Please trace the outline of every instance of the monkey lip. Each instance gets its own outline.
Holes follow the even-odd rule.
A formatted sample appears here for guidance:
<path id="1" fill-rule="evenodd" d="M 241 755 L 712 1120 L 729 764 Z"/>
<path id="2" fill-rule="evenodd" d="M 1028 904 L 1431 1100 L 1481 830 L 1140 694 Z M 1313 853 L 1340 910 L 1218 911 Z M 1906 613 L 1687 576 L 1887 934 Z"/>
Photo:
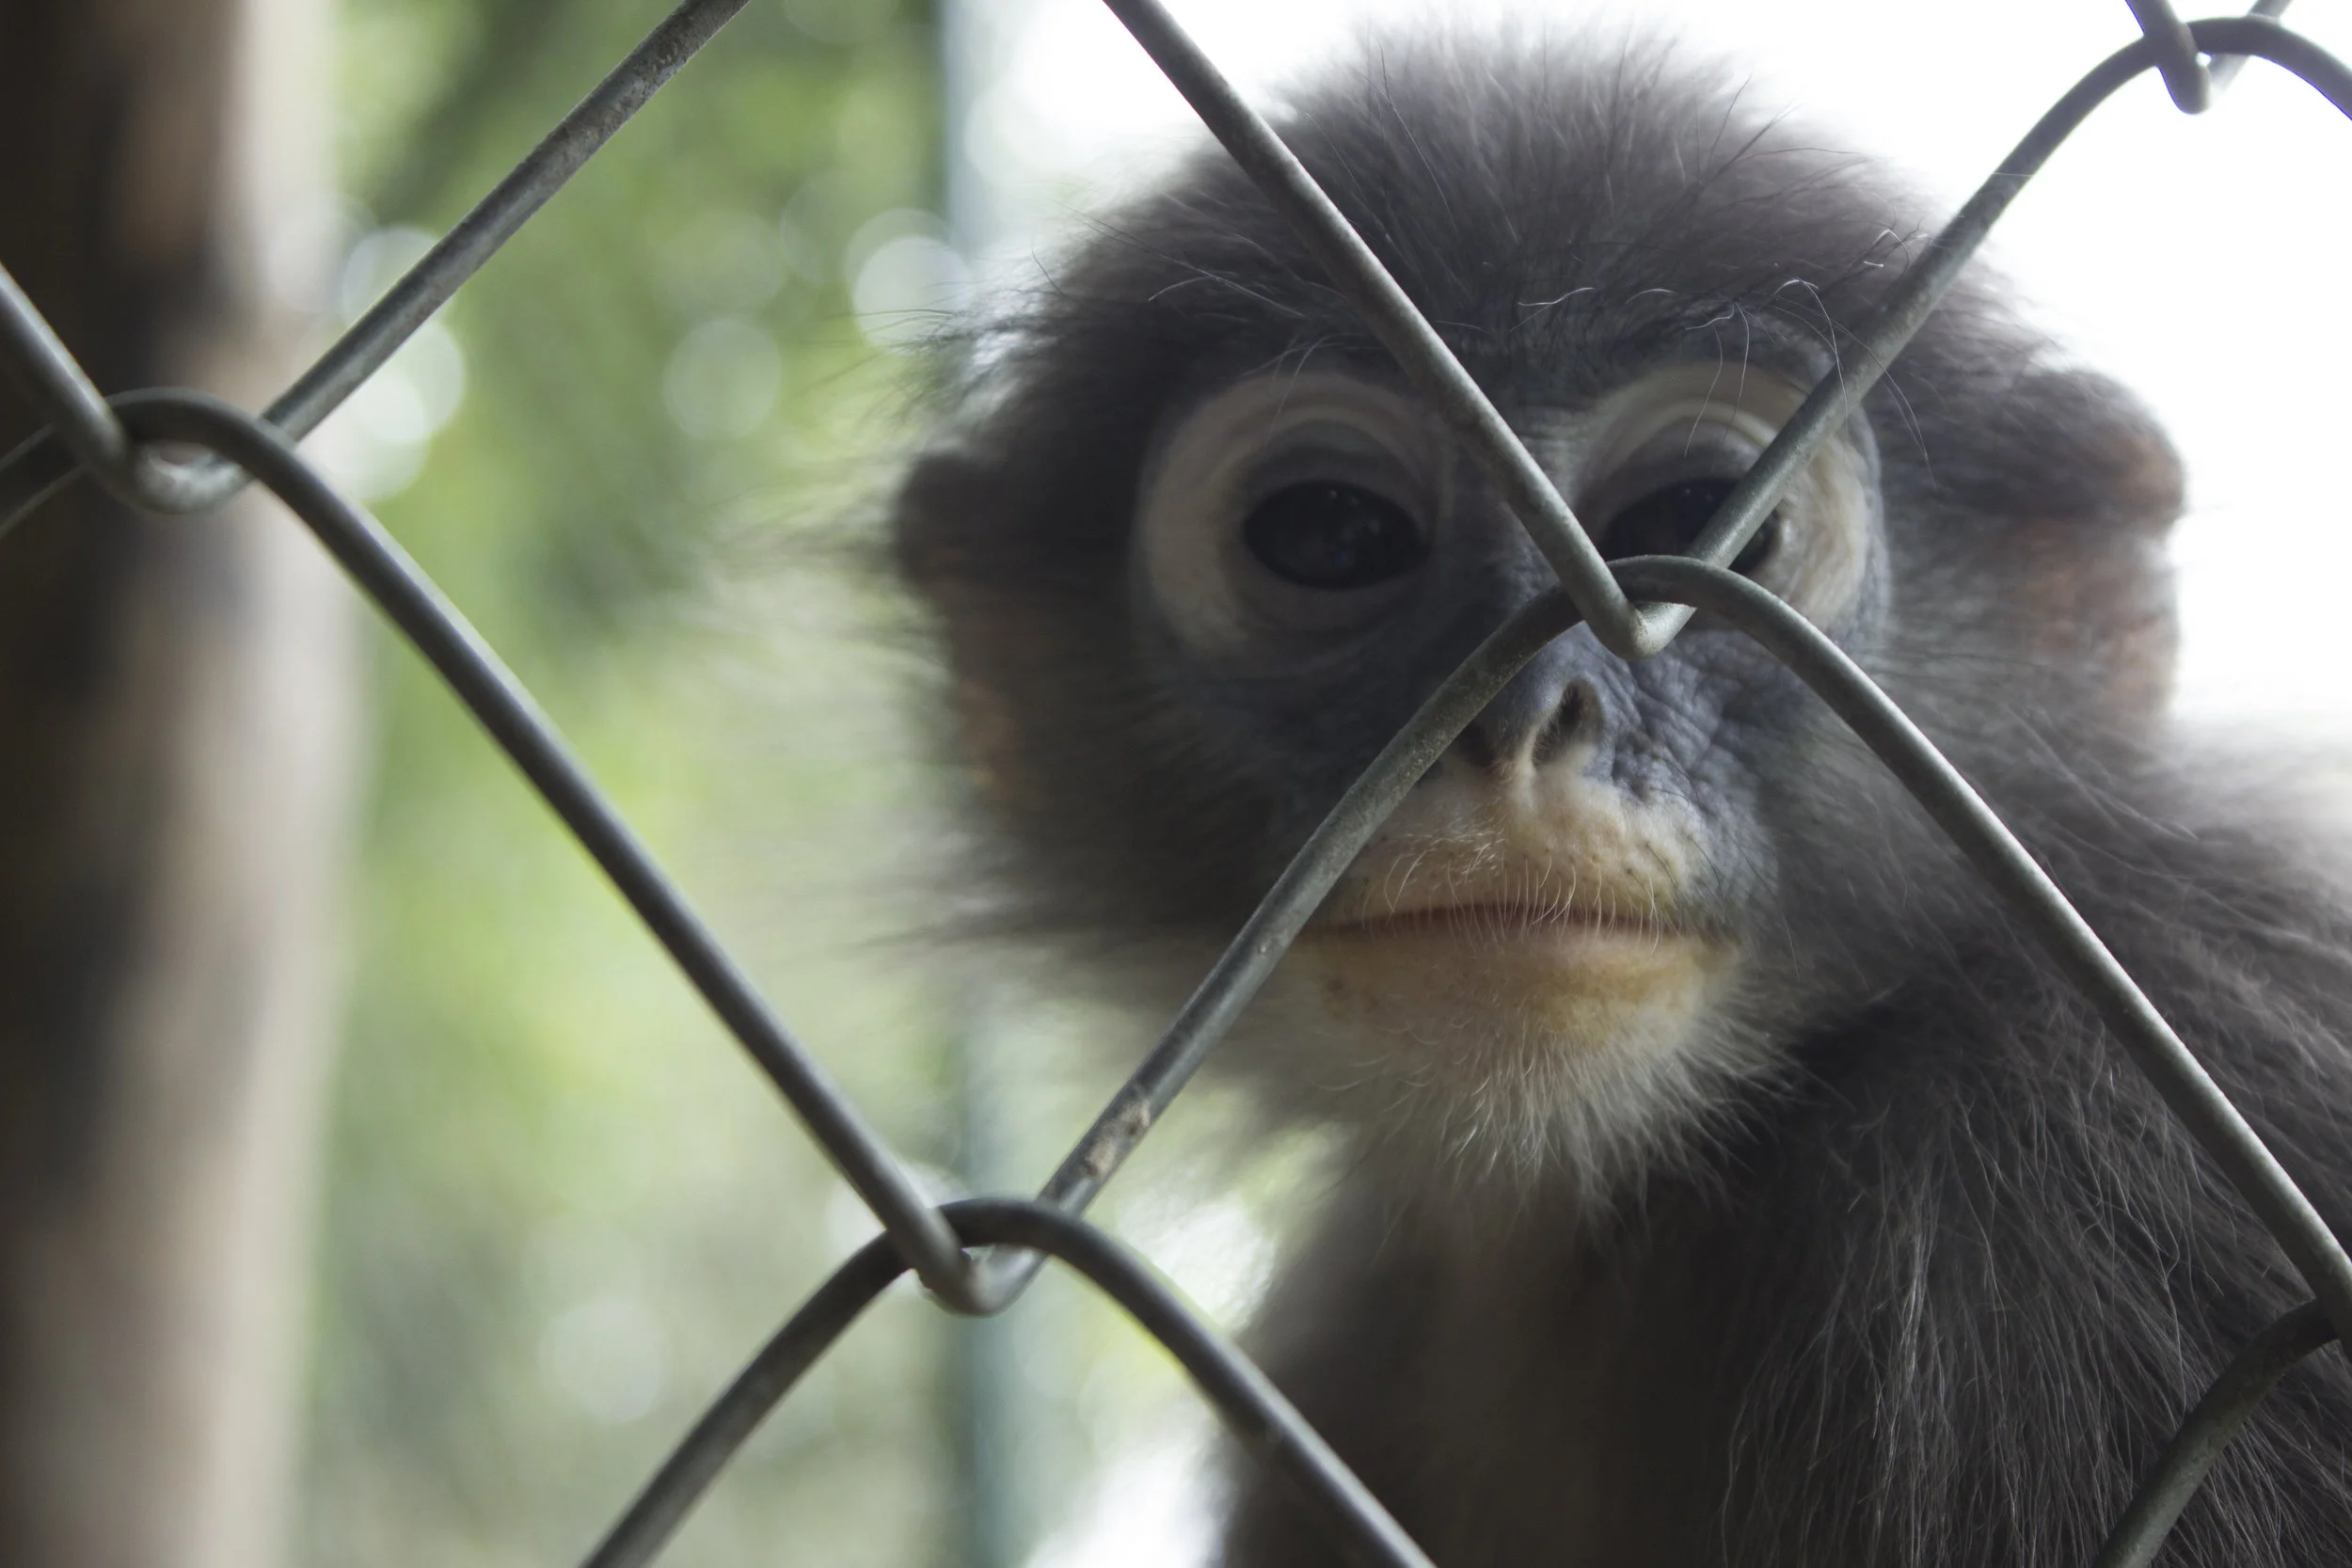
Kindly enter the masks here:
<path id="1" fill-rule="evenodd" d="M 1673 927 L 1653 917 L 1644 918 L 1571 904 L 1474 901 L 1351 917 L 1322 926 L 1322 931 L 1330 936 L 1375 938 L 1430 938 L 1493 943 L 1526 942 L 1552 942 L 1596 939 L 1653 944 L 1680 935 Z"/>

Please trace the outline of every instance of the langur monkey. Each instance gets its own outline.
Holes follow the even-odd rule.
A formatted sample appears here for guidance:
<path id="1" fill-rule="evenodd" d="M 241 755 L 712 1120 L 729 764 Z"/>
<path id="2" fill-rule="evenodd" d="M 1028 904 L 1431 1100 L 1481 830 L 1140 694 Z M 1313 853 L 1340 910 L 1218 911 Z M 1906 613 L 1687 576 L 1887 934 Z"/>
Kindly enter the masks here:
<path id="1" fill-rule="evenodd" d="M 1521 672 L 1371 840 L 1218 1055 L 1278 1112 L 1343 1128 L 1352 1157 L 1252 1332 L 1269 1371 L 1442 1568 L 2008 1568 L 2086 1565 L 2188 1406 L 2236 1349 L 2307 1293 L 2282 1255 L 2073 991 L 1888 775 L 1798 681 L 1746 638 L 1702 616 L 1662 655 L 1629 665 L 1577 627 Z M 943 430 L 896 492 L 895 559 L 941 628 L 950 718 L 1004 893 L 1026 926 L 1157 1005 L 1183 995 L 1353 776 L 1480 640 L 1554 578 L 1513 516 L 1253 186 L 1213 147 L 1116 213 L 973 337 Z M 2175 613 L 2164 547 L 2184 492 L 2177 456 L 2137 402 L 2028 329 L 1981 268 L 1962 283 L 1737 562 L 1840 642 L 1947 752 L 2043 863 L 2337 1227 L 2352 1177 L 2352 917 L 2328 838 L 2257 802 L 2166 717 Z M 1935 226 L 1919 200 L 1671 49 L 1525 39 L 1390 42 L 1290 101 L 1285 137 L 1530 446 L 1609 557 L 1682 551 Z M 2352 1563 L 2352 1378 L 2331 1350 L 2287 1377 L 2185 1512 L 2162 1560 L 2242 1568 Z M 1243 1476 L 1224 1552 L 1234 1568 L 1318 1568 L 1337 1556 L 1282 1486 Z"/>

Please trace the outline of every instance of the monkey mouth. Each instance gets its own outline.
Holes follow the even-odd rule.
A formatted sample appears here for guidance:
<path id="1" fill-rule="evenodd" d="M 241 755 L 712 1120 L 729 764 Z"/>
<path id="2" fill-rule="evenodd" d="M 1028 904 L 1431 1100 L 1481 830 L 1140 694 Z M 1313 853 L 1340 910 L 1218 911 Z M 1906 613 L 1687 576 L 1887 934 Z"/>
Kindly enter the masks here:
<path id="1" fill-rule="evenodd" d="M 1410 1062 L 1422 1065 L 1433 1042 L 1448 1061 L 1527 1064 L 1679 1037 L 1735 957 L 1659 882 L 1583 866 L 1572 872 L 1521 865 L 1410 883 L 1410 875 L 1343 888 L 1308 929 L 1288 985 L 1316 1021 L 1339 1021 L 1353 1038 L 1368 1028 L 1375 1037 L 1406 1040 Z"/>
<path id="2" fill-rule="evenodd" d="M 1478 900 L 1351 916 L 1321 926 L 1322 933 L 1336 937 L 1378 938 L 1431 938 L 1494 944 L 1572 942 L 1590 939 L 1653 943 L 1665 942 L 1681 934 L 1675 927 L 1649 911 L 1637 913 L 1574 903 Z"/>
<path id="3" fill-rule="evenodd" d="M 1532 1062 L 1680 1035 L 1730 956 L 1656 903 L 1579 889 L 1583 897 L 1489 889 L 1429 890 L 1404 908 L 1345 902 L 1332 918 L 1311 924 L 1294 976 L 1321 1017 L 1411 1039 L 1416 1052 L 1440 1041 L 1453 1059 Z"/>

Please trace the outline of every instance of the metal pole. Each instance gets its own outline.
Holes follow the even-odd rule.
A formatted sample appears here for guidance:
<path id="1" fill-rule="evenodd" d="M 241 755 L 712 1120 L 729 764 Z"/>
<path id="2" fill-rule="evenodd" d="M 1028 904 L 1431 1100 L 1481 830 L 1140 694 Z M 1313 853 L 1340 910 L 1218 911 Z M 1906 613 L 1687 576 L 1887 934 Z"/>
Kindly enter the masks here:
<path id="1" fill-rule="evenodd" d="M 1025 1433 L 1036 1419 L 1036 1402 L 1023 1373 L 1022 1341 L 1034 1333 L 1035 1308 L 955 1323 L 949 1359 L 956 1477 L 963 1529 L 948 1559 L 966 1568 L 1018 1568 L 1033 1546 L 1036 1515 L 1023 1461 Z M 1008 6 L 982 7 L 974 0 L 941 0 L 938 16 L 942 104 L 943 191 L 950 245 L 975 263 L 995 246 L 1007 221 L 996 194 L 974 161 L 969 132 L 975 107 L 1001 60 Z M 952 1049 L 961 1136 L 960 1175 L 969 1192 L 983 1196 L 1015 1191 L 1032 1178 L 1019 1158 L 1018 1081 L 1002 1058 L 1006 999 L 999 989 L 976 974 L 968 978 Z"/>

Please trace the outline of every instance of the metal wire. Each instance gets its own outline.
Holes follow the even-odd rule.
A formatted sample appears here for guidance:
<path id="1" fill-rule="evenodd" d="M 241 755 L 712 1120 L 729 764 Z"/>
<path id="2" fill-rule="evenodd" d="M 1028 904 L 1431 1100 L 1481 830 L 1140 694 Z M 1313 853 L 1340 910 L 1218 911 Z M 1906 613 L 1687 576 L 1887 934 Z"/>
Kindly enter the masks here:
<path id="1" fill-rule="evenodd" d="M 2213 86 L 2203 62 L 2199 58 L 2199 46 L 2169 0 L 2125 0 L 2155 55 L 2156 65 L 2174 104 L 2186 114 L 2203 113 L 2213 102 Z"/>
<path id="2" fill-rule="evenodd" d="M 1350 786 L 1303 846 L 1136 1070 L 1121 1087 L 1041 1191 L 1039 1199 L 1076 1213 L 1091 1202 L 1230 1029 L 1338 879 L 1382 821 L 1521 667 L 1581 617 L 1565 591 L 1554 590 L 1522 606 L 1439 686 Z M 1015 1295 L 1036 1260 L 997 1255 L 983 1272 L 985 1299 L 998 1309 Z"/>
<path id="3" fill-rule="evenodd" d="M 1398 1568 L 1432 1568 L 1425 1556 L 1258 1368 L 1148 1267 L 1102 1230 L 1048 1204 L 1002 1199 L 950 1202 L 943 1211 L 967 1243 L 1010 1243 L 1031 1257 L 1054 1256 L 1086 1277 L 1169 1351 L 1256 1456 L 1295 1485 L 1358 1560 Z M 905 1267 L 880 1239 L 844 1263 L 769 1342 L 713 1404 L 588 1559 L 583 1568 L 635 1568 L 650 1560 L 718 1472 L 799 1378 Z"/>
<path id="4" fill-rule="evenodd" d="M 491 190 L 264 411 L 262 418 L 299 441 L 367 380 L 746 4 L 746 0 L 684 0 Z M 233 495 L 246 480 L 233 466 L 213 460 L 186 467 L 150 457 L 136 472 L 125 468 L 119 432 L 106 433 L 103 408 L 74 407 L 81 394 L 52 385 L 48 400 L 36 400 L 57 422 L 0 458 L 0 538 L 75 477 L 77 460 L 128 486 L 130 499 L 155 511 L 181 513 L 209 510 Z M 18 371 L 55 374 L 56 367 L 43 347 L 64 351 L 43 325 L 48 344 L 6 341 Z M 14 323 L 32 313 L 20 293 L 3 316 Z"/>
<path id="5" fill-rule="evenodd" d="M 179 440 L 205 447 L 273 492 L 301 519 L 381 611 L 427 659 L 596 861 L 700 993 L 779 1089 L 933 1291 L 953 1304 L 969 1302 L 969 1269 L 951 1230 L 896 1156 L 784 1024 L 604 796 L 548 720 L 491 649 L 373 518 L 336 492 L 294 450 L 282 432 L 213 397 L 193 391 L 150 390 L 116 398 L 112 407 L 135 440 Z"/>
<path id="6" fill-rule="evenodd" d="M 2093 1568 L 2146 1568 L 2217 1460 L 2277 1382 L 2299 1361 L 2338 1338 L 2321 1305 L 2313 1301 L 2285 1315 L 2248 1344 L 2217 1379 L 2163 1453 L 2093 1564 Z"/>
<path id="7" fill-rule="evenodd" d="M 2244 66 L 2247 56 L 2224 54 L 2212 57 L 2208 63 L 2207 72 L 2212 93 L 2217 97 L 2228 87 Z M 2291 0 L 2258 0 L 2248 14 L 2276 21 L 2288 8 Z"/>
<path id="8" fill-rule="evenodd" d="M 1077 1217 L 1172 1102 L 1389 811 L 1530 657 L 1581 618 L 1623 657 L 1654 655 L 1702 608 L 1740 628 L 1800 675 L 1890 768 L 2079 989 L 2302 1273 L 2317 1298 L 2249 1343 L 2194 1409 L 2121 1521 L 2095 1568 L 2146 1564 L 2220 1451 L 2290 1365 L 2352 1327 L 2352 1260 L 2249 1125 L 2037 863 L 1912 722 L 1829 639 L 1767 591 L 1725 569 L 1821 442 L 1845 421 L 1933 309 L 2018 191 L 2093 110 L 2140 71 L 2157 68 L 2181 108 L 2199 113 L 2249 55 L 2277 62 L 2352 116 L 2352 71 L 2275 20 L 2286 0 L 2262 0 L 2251 16 L 2184 24 L 2163 0 L 2130 0 L 2145 36 L 2099 65 L 2048 111 L 1860 327 L 1861 354 L 1819 386 L 1719 510 L 1690 556 L 1603 562 L 1573 514 L 1467 372 L 1277 135 L 1153 0 L 1105 0 L 1281 213 L 1471 453 L 1491 470 L 1564 585 L 1526 605 L 1439 685 L 1332 809 L 1152 1050 L 1033 1201 L 980 1200 L 932 1208 L 898 1160 L 762 1000 L 498 658 L 367 513 L 341 498 L 292 447 L 374 371 L 744 3 L 686 0 L 429 254 L 258 419 L 198 392 L 155 389 L 105 399 L 5 271 L 0 271 L 0 364 L 51 424 L 0 461 L 0 534 L 85 467 L 117 494 L 157 512 L 206 510 L 254 480 L 282 499 L 441 676 L 591 853 L 884 1225 L 884 1235 L 835 1272 L 711 1406 L 589 1560 L 594 1568 L 647 1562 L 764 1416 L 891 1281 L 912 1265 L 942 1303 L 961 1311 L 1003 1310 L 1049 1255 L 1069 1263 L 1169 1348 L 1253 1452 L 1302 1488 L 1338 1539 L 1373 1563 L 1426 1565 L 1426 1559 L 1259 1371 L 1131 1255 Z M 207 454 L 190 465 L 157 456 L 154 441 L 192 443 Z M 996 1245 L 985 1268 L 973 1268 L 965 1244 Z"/>

